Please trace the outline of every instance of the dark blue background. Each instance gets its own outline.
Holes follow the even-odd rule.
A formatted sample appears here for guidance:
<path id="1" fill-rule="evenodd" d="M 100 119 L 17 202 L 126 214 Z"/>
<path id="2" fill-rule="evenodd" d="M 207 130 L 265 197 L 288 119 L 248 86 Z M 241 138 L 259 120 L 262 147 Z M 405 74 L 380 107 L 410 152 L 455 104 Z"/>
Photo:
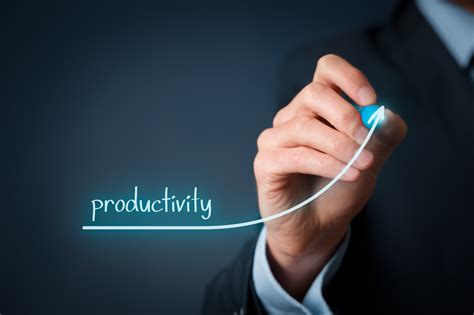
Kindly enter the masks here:
<path id="1" fill-rule="evenodd" d="M 213 201 L 213 216 L 208 224 L 227 223 L 257 218 L 258 212 L 252 164 L 256 149 L 255 141 L 260 131 L 269 126 L 277 106 L 275 84 L 278 65 L 289 50 L 308 41 L 359 28 L 386 19 L 393 2 L 365 1 L 291 1 L 285 2 L 225 1 L 69 3 L 17 2 L 4 10 L 6 33 L 2 54 L 6 60 L 3 109 L 5 120 L 3 163 L 6 167 L 1 215 L 0 314 L 196 314 L 199 309 L 205 285 L 217 271 L 232 259 L 240 245 L 256 232 L 257 228 L 207 232 L 85 232 L 81 225 L 90 224 L 90 199 L 109 196 L 128 198 L 136 184 L 150 197 L 168 185 L 178 193 L 187 194 L 195 185 Z M 160 224 L 159 219 L 149 219 L 143 224 Z"/>

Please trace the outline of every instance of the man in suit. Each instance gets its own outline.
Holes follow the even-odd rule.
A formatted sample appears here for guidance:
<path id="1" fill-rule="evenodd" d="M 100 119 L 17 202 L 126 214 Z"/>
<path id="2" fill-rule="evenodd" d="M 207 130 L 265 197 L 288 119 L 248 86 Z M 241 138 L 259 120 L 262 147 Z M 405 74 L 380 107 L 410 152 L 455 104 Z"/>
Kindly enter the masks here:
<path id="1" fill-rule="evenodd" d="M 272 127 L 265 130 L 258 138 L 258 151 L 254 165 L 261 213 L 264 217 L 288 208 L 313 194 L 339 173 L 355 152 L 368 132 L 351 102 L 363 106 L 376 103 L 386 106 L 386 118 L 354 165 L 336 185 L 305 208 L 266 224 L 258 238 L 245 246 L 233 264 L 219 273 L 208 287 L 203 313 L 232 314 L 373 314 L 471 314 L 474 310 L 474 188 L 472 182 L 474 174 L 474 86 L 471 60 L 474 49 L 474 17 L 472 1 L 421 1 L 400 3 L 389 24 L 305 46 L 292 52 L 282 67 L 278 92 L 281 103 L 286 105 L 275 116 Z"/>

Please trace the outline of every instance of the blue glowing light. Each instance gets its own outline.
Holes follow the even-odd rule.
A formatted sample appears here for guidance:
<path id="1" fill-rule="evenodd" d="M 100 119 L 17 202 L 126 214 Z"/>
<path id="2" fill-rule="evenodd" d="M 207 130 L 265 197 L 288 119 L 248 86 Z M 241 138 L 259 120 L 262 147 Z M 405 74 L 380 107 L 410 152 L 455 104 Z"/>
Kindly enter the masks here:
<path id="1" fill-rule="evenodd" d="M 371 128 L 373 123 L 374 123 L 374 120 L 370 121 L 370 124 L 369 121 L 370 119 L 373 115 L 380 107 L 379 105 L 371 105 L 367 106 L 355 106 L 355 107 L 359 112 L 363 123 L 365 127 L 369 129 Z M 381 117 L 379 124 L 379 125 L 382 123 L 383 117 Z"/>

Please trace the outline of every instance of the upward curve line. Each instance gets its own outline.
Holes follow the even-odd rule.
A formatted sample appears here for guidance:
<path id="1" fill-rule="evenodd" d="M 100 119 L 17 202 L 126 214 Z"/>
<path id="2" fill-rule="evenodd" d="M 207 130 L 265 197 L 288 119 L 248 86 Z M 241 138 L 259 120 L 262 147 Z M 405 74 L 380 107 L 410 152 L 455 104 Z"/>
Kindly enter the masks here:
<path id="1" fill-rule="evenodd" d="M 219 230 L 232 229 L 250 226 L 274 220 L 287 215 L 301 208 L 314 200 L 323 194 L 333 186 L 348 170 L 354 163 L 363 150 L 367 145 L 379 122 L 384 119 L 384 106 L 380 106 L 371 116 L 368 121 L 369 126 L 373 122 L 369 131 L 366 137 L 352 158 L 336 177 L 335 177 L 326 185 L 312 196 L 292 207 L 283 211 L 258 219 L 238 223 L 202 226 L 180 225 L 170 226 L 127 226 L 123 225 L 117 226 L 83 226 L 82 230 L 113 230 L 117 231 L 122 230 L 138 231 L 151 230 Z"/>

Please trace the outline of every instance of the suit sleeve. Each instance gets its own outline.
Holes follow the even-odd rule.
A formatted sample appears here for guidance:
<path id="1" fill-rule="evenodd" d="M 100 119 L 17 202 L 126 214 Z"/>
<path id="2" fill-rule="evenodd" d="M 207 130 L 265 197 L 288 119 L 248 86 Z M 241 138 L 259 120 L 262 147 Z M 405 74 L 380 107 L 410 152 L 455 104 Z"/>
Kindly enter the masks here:
<path id="1" fill-rule="evenodd" d="M 227 314 L 234 315 L 266 314 L 256 294 L 251 273 L 252 269 L 253 256 L 256 243 L 256 238 L 254 238 L 242 247 L 237 256 L 230 265 L 220 271 L 211 281 L 206 288 L 202 310 L 202 314 Z"/>
<path id="2" fill-rule="evenodd" d="M 350 235 L 350 229 L 341 243 L 335 251 L 331 258 L 325 265 L 317 276 L 308 290 L 303 300 L 300 302 L 296 300 L 285 291 L 274 277 L 269 265 L 266 254 L 266 230 L 264 226 L 261 232 L 257 242 L 254 256 L 252 273 L 254 285 L 258 296 L 268 314 L 299 314 L 303 315 L 318 314 L 333 314 L 323 294 L 323 289 L 331 280 L 337 271 L 342 261 L 348 246 Z"/>

